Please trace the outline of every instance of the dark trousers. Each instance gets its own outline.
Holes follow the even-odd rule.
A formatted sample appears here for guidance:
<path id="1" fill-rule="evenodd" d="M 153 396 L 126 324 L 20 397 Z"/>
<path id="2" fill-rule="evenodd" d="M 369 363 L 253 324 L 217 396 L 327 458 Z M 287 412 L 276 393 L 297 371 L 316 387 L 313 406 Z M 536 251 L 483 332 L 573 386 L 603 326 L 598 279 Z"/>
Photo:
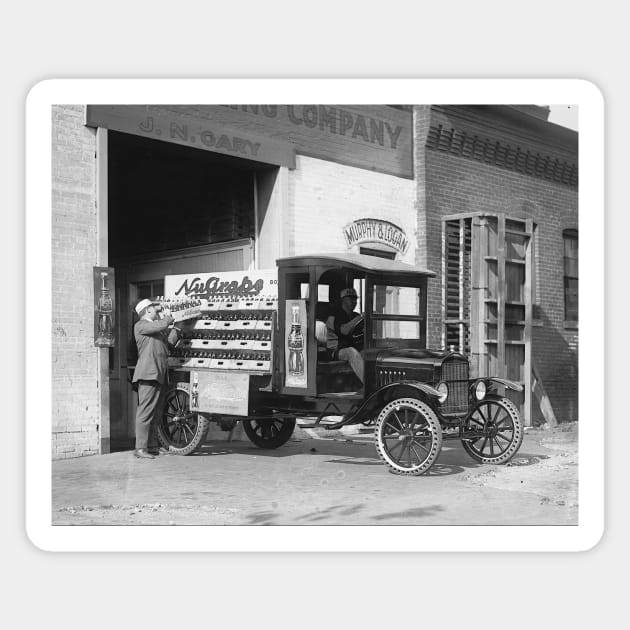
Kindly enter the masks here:
<path id="1" fill-rule="evenodd" d="M 157 434 L 157 426 L 162 416 L 165 398 L 166 386 L 157 381 L 147 380 L 138 380 L 138 403 L 136 415 L 136 449 L 153 449 L 158 447 Z"/>

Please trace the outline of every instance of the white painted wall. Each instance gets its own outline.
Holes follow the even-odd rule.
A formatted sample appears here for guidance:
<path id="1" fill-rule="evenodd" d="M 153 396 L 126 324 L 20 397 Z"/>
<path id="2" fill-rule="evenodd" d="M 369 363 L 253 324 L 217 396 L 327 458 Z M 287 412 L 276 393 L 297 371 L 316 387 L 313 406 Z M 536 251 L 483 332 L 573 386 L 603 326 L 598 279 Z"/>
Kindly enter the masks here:
<path id="1" fill-rule="evenodd" d="M 374 218 L 390 221 L 403 229 L 409 240 L 409 247 L 404 257 L 399 254 L 398 259 L 413 264 L 415 260 L 417 216 L 414 207 L 414 189 L 412 180 L 298 155 L 295 170 L 289 171 L 288 183 L 289 189 L 289 208 L 285 233 L 288 238 L 288 255 L 320 252 L 358 252 L 358 248 L 348 250 L 342 231 L 343 227 L 354 220 L 364 218 Z"/>

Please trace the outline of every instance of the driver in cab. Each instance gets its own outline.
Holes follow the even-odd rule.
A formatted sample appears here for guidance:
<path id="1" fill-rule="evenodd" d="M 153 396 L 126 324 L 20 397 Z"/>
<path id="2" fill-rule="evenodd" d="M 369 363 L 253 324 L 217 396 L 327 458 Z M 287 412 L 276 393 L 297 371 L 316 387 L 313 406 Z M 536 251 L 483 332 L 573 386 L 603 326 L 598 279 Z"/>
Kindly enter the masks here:
<path id="1" fill-rule="evenodd" d="M 350 287 L 342 290 L 340 294 L 341 302 L 340 308 L 327 319 L 327 348 L 333 360 L 347 360 L 362 384 L 364 381 L 364 368 L 363 361 L 360 351 L 362 347 L 362 335 L 357 334 L 363 325 L 363 316 L 354 311 L 358 297 L 354 288 Z"/>

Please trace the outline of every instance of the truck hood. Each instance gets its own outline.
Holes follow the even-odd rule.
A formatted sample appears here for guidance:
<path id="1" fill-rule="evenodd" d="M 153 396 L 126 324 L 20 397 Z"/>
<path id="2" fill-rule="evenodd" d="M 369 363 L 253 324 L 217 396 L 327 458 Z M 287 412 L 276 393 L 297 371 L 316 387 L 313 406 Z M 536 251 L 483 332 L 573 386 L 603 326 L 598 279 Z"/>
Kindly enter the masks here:
<path id="1" fill-rule="evenodd" d="M 395 348 L 382 350 L 378 353 L 377 360 L 377 364 L 384 366 L 393 365 L 401 366 L 406 364 L 413 365 L 423 364 L 426 365 L 437 365 L 442 363 L 446 358 L 457 357 L 465 361 L 467 358 L 460 354 L 446 350 L 414 349 L 396 349 Z"/>

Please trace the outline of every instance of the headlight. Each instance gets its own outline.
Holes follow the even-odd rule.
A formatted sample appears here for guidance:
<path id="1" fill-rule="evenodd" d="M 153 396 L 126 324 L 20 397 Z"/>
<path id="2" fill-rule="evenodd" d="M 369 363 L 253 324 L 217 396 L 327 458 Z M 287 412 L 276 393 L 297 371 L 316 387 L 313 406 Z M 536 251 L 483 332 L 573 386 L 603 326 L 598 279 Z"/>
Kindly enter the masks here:
<path id="1" fill-rule="evenodd" d="M 439 402 L 442 403 L 447 399 L 448 395 L 448 387 L 446 383 L 445 382 L 441 382 L 437 385 L 436 390 L 441 393 L 440 394 L 438 398 Z"/>
<path id="2" fill-rule="evenodd" d="M 475 386 L 475 395 L 476 399 L 480 401 L 484 399 L 486 395 L 487 391 L 487 387 L 486 386 L 485 381 L 478 381 L 476 385 Z"/>

